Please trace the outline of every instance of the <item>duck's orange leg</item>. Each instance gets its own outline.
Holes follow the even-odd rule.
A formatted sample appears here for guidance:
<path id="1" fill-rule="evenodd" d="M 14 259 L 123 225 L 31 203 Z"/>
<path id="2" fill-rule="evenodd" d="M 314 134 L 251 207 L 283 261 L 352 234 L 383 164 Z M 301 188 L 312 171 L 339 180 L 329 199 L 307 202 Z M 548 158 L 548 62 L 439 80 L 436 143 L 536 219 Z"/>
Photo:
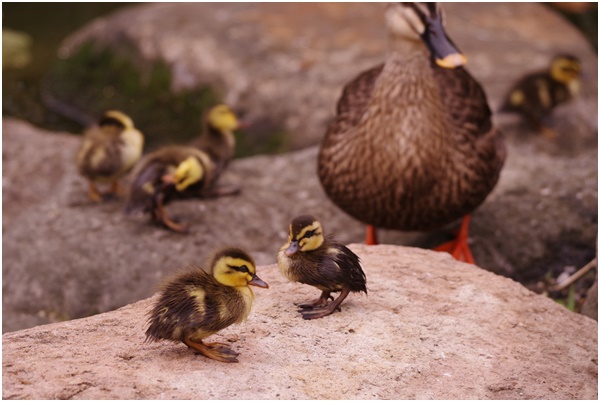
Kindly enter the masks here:
<path id="1" fill-rule="evenodd" d="M 434 249 L 435 251 L 449 252 L 456 260 L 463 261 L 468 263 L 475 264 L 472 254 L 468 245 L 468 234 L 470 219 L 470 215 L 465 215 L 462 220 L 460 229 L 457 234 L 456 239 L 442 244 Z"/>
<path id="2" fill-rule="evenodd" d="M 366 228 L 366 237 L 365 244 L 368 245 L 375 245 L 379 244 L 377 238 L 376 228 L 375 227 L 371 225 L 367 225 Z"/>

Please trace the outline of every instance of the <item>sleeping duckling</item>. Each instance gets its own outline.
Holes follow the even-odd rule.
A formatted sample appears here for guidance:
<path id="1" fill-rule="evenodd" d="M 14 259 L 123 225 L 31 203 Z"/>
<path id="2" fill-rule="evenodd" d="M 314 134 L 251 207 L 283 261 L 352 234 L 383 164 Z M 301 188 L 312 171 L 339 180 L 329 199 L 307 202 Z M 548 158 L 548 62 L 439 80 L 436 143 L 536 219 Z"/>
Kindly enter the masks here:
<path id="1" fill-rule="evenodd" d="M 581 63 L 576 57 L 568 55 L 559 55 L 552 59 L 549 70 L 529 74 L 519 80 L 510 90 L 500 111 L 521 113 L 534 128 L 550 139 L 557 135 L 553 130 L 543 125 L 543 120 L 548 117 L 556 106 L 574 99 L 579 93 L 581 89 L 580 73 L 581 69 Z"/>
<path id="2" fill-rule="evenodd" d="M 331 314 L 336 310 L 341 311 L 340 305 L 350 292 L 362 292 L 367 293 L 366 284 L 366 277 L 360 265 L 359 257 L 344 245 L 334 240 L 332 236 L 324 237 L 322 226 L 314 216 L 308 215 L 302 215 L 293 219 L 290 226 L 288 241 L 280 250 L 277 256 L 278 266 L 282 275 L 290 281 L 303 283 L 316 287 L 322 291 L 321 297 L 312 302 L 298 305 L 303 319 L 317 319 Z M 337 299 L 333 299 L 331 292 L 341 292 Z M 334 301 L 328 305 L 328 298 Z"/>
<path id="3" fill-rule="evenodd" d="M 161 224 L 174 231 L 182 233 L 188 232 L 186 225 L 174 222 L 166 213 L 164 206 L 174 199 L 180 199 L 188 197 L 199 197 L 212 195 L 213 186 L 216 179 L 215 174 L 215 165 L 206 153 L 193 147 L 173 145 L 161 148 L 145 156 L 138 165 L 133 174 L 134 179 L 132 183 L 124 213 L 129 215 L 137 212 L 150 213 L 153 221 Z"/>
<path id="4" fill-rule="evenodd" d="M 257 276 L 254 260 L 243 250 L 236 248 L 226 248 L 216 253 L 212 258 L 210 274 L 199 268 L 178 275 L 163 286 L 158 300 L 149 314 L 149 327 L 146 332 L 146 340 L 156 341 L 164 339 L 183 343 L 207 357 L 223 362 L 238 362 L 236 353 L 226 345 L 221 343 L 203 343 L 203 339 L 231 325 L 244 321 L 250 313 L 254 297 L 253 292 L 248 285 L 266 288 L 270 287 Z"/>
<path id="5" fill-rule="evenodd" d="M 120 191 L 118 180 L 126 174 L 141 157 L 144 140 L 142 133 L 135 128 L 132 119 L 120 111 L 112 110 L 103 114 L 97 125 L 90 128 L 84 133 L 83 141 L 77 155 L 76 162 L 80 174 L 89 180 L 89 198 L 95 202 L 101 201 L 103 196 L 96 187 L 95 181 L 112 183 L 111 191 L 103 195 L 119 195 Z"/>

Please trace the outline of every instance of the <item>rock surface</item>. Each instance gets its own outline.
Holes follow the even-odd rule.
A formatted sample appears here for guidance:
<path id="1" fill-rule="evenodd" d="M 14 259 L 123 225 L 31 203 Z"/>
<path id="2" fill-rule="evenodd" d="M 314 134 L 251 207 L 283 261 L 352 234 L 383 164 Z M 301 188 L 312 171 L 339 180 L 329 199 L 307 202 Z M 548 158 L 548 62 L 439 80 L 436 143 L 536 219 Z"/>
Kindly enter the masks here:
<path id="1" fill-rule="evenodd" d="M 291 150 L 319 143 L 343 86 L 360 72 L 383 61 L 389 45 L 383 19 L 384 4 L 376 3 L 157 3 L 136 5 L 95 21 L 67 38 L 60 51 L 61 57 L 69 57 L 79 45 L 90 39 L 145 61 L 162 60 L 172 68 L 174 89 L 210 85 L 238 110 L 245 111 L 249 118 L 268 126 L 283 127 L 289 132 Z M 468 69 L 482 82 L 495 110 L 511 83 L 528 71 L 546 68 L 553 54 L 568 52 L 580 57 L 589 76 L 584 89 L 585 104 L 579 107 L 567 132 L 573 137 L 573 124 L 579 132 L 597 129 L 597 57 L 582 35 L 557 14 L 541 4 L 520 3 L 445 3 L 447 32 L 469 59 Z"/>
<path id="2" fill-rule="evenodd" d="M 368 280 L 369 296 L 351 294 L 342 305 L 342 311 L 319 320 L 303 322 L 292 303 L 314 298 L 319 292 L 314 288 L 284 281 L 274 265 L 258 267 L 257 273 L 272 286 L 269 290 L 257 289 L 253 311 L 247 322 L 226 329 L 211 338 L 215 341 L 230 343 L 240 354 L 238 364 L 219 363 L 194 354 L 181 343 L 144 343 L 146 314 L 155 298 L 147 299 L 112 312 L 84 319 L 43 326 L 3 335 L 3 398 L 12 399 L 597 399 L 597 322 L 570 312 L 551 300 L 533 293 L 511 280 L 456 261 L 445 254 L 407 247 L 350 245 L 361 258 Z"/>

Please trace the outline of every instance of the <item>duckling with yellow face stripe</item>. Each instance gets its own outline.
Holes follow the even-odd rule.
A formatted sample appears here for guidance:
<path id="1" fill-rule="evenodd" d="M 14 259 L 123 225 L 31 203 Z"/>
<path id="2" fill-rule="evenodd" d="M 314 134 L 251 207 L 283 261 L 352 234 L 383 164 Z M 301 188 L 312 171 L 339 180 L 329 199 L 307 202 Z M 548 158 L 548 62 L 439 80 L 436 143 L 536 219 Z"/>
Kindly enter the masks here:
<path id="1" fill-rule="evenodd" d="M 184 233 L 188 230 L 185 225 L 173 221 L 166 213 L 164 206 L 172 200 L 190 197 L 198 197 L 209 194 L 216 179 L 214 175 L 215 165 L 206 153 L 196 148 L 185 146 L 167 146 L 145 156 L 133 173 L 134 179 L 132 183 L 125 211 L 126 214 L 132 214 L 136 212 L 150 213 L 153 220 L 176 232 Z"/>
<path id="2" fill-rule="evenodd" d="M 158 300 L 149 314 L 149 327 L 146 332 L 146 339 L 153 341 L 164 339 L 183 343 L 209 358 L 223 362 L 238 362 L 236 353 L 226 345 L 221 343 L 203 343 L 203 339 L 229 326 L 246 320 L 251 310 L 254 295 L 249 285 L 268 289 L 268 285 L 257 276 L 254 260 L 244 251 L 237 248 L 226 248 L 216 253 L 212 258 L 210 274 L 200 268 L 178 275 L 163 286 Z"/>
<path id="3" fill-rule="evenodd" d="M 552 59 L 548 70 L 529 74 L 522 78 L 511 88 L 500 110 L 507 112 L 516 112 L 524 116 L 534 128 L 549 138 L 555 137 L 556 133 L 551 129 L 543 124 L 544 119 L 548 117 L 556 106 L 574 99 L 579 93 L 581 89 L 580 73 L 581 69 L 581 63 L 576 57 L 568 55 L 559 55 Z"/>
<path id="4" fill-rule="evenodd" d="M 89 180 L 89 198 L 95 202 L 99 202 L 106 196 L 120 194 L 119 181 L 135 164 L 141 158 L 144 139 L 142 133 L 135 128 L 132 119 L 120 111 L 111 110 L 103 114 L 97 125 L 89 128 L 84 134 L 83 140 L 76 158 L 77 166 L 80 174 Z M 105 182 L 112 183 L 111 191 L 103 195 L 96 186 L 96 182 Z"/>
<path id="5" fill-rule="evenodd" d="M 298 305 L 303 319 L 314 319 L 321 318 L 330 314 L 337 310 L 341 311 L 340 305 L 350 292 L 362 292 L 367 293 L 366 284 L 366 277 L 361 267 L 359 257 L 344 245 L 334 240 L 332 236 L 324 236 L 321 223 L 314 216 L 308 215 L 302 215 L 293 219 L 290 226 L 288 242 L 282 246 L 277 256 L 278 266 L 282 275 L 290 281 L 304 283 L 315 287 L 322 291 L 321 296 L 313 302 Z M 330 294 L 334 292 L 341 292 L 335 301 Z M 330 298 L 334 301 L 328 304 Z"/>

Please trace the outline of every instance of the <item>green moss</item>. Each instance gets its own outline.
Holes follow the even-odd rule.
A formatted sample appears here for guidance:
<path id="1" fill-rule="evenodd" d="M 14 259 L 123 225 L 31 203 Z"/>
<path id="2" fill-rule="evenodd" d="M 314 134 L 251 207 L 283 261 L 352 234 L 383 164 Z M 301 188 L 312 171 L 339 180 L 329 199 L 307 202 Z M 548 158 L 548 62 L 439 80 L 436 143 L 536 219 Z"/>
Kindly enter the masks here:
<path id="1" fill-rule="evenodd" d="M 119 109 L 131 116 L 139 129 L 146 135 L 146 149 L 153 149 L 161 145 L 173 143 L 186 143 L 199 135 L 202 130 L 201 117 L 209 107 L 221 101 L 216 93 L 209 87 L 175 92 L 171 91 L 172 77 L 170 69 L 164 62 L 142 62 L 130 56 L 136 52 L 132 49 L 122 49 L 116 51 L 100 47 L 89 41 L 83 45 L 68 59 L 58 61 L 53 67 L 43 85 L 43 90 L 46 95 L 47 105 L 55 111 L 80 122 L 82 126 L 92 123 L 104 111 L 110 109 Z M 237 134 L 238 145 L 236 155 L 239 157 L 262 153 L 274 153 L 288 151 L 286 133 L 276 126 L 263 124 L 262 127 L 251 127 Z"/>
<path id="2" fill-rule="evenodd" d="M 77 120 L 83 125 L 91 124 L 103 111 L 110 109 L 119 109 L 130 115 L 138 128 L 144 132 L 148 148 L 153 148 L 166 143 L 183 143 L 195 137 L 201 132 L 200 116 L 205 109 L 218 101 L 216 96 L 210 88 L 181 91 L 175 94 L 171 90 L 171 74 L 168 66 L 161 62 L 146 64 L 136 63 L 131 59 L 105 48 L 100 50 L 91 41 L 78 48 L 77 52 L 67 59 L 58 61 L 53 67 L 43 85 L 50 106 L 56 111 Z"/>

